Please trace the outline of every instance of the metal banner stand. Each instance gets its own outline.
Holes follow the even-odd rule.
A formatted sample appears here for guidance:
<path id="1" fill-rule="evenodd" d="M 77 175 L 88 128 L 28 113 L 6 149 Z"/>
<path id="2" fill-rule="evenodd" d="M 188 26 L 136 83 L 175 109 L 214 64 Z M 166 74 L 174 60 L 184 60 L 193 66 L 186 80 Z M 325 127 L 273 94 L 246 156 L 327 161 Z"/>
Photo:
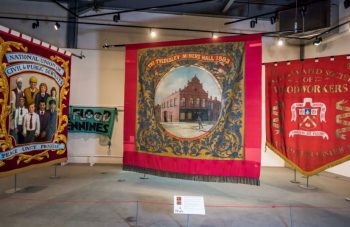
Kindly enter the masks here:
<path id="1" fill-rule="evenodd" d="M 316 189 L 316 187 L 314 186 L 309 185 L 309 176 L 307 176 L 306 179 L 306 181 L 307 179 L 306 184 L 301 184 L 299 185 L 300 187 L 305 189 L 312 190 Z"/>
<path id="2" fill-rule="evenodd" d="M 299 183 L 301 182 L 297 181 L 296 176 L 296 169 L 294 169 L 294 179 L 289 181 L 292 183 Z"/>
<path id="3" fill-rule="evenodd" d="M 142 179 L 150 179 L 145 175 L 147 174 L 143 174 L 143 176 L 139 178 Z"/>
<path id="4" fill-rule="evenodd" d="M 54 168 L 54 175 L 49 177 L 51 178 L 49 179 L 58 179 L 61 177 L 57 176 L 57 166 L 55 163 Z"/>
<path id="5" fill-rule="evenodd" d="M 17 188 L 17 174 L 14 174 L 14 188 L 12 189 L 7 190 L 4 192 L 8 194 L 12 193 L 16 193 L 16 192 L 21 190 L 21 188 Z"/>

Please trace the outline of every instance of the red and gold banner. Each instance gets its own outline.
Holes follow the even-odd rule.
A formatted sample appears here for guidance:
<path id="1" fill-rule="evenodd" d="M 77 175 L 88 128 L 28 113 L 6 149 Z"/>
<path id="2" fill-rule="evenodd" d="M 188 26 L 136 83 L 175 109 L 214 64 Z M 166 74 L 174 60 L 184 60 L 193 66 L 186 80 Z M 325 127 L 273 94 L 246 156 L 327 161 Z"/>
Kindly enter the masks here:
<path id="1" fill-rule="evenodd" d="M 61 162 L 66 161 L 67 157 L 67 134 L 69 99 L 69 93 L 71 54 L 54 46 L 0 25 L 0 114 L 0 176 L 4 176 L 27 170 L 31 168 L 50 165 Z"/>
<path id="2" fill-rule="evenodd" d="M 123 169 L 164 176 L 198 180 L 232 182 L 252 184 L 259 184 L 261 140 L 261 38 L 258 34 L 249 36 L 222 37 L 216 40 L 210 39 L 203 39 L 144 44 L 127 45 L 126 50 L 125 105 L 124 134 L 124 154 Z"/>
<path id="3" fill-rule="evenodd" d="M 303 61 L 297 61 L 273 63 L 266 64 L 266 138 L 268 146 L 299 171 L 305 175 L 313 175 L 325 169 L 350 159 L 350 60 L 345 56 L 337 56 L 335 57 L 325 57 L 317 59 L 307 59 Z"/>

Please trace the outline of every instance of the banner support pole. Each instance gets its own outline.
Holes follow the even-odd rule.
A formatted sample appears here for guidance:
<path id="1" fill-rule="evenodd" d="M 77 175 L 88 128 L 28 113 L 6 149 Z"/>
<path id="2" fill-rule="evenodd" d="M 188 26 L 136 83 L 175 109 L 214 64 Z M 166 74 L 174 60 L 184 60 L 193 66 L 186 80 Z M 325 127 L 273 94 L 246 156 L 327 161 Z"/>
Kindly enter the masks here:
<path id="1" fill-rule="evenodd" d="M 17 188 L 17 174 L 14 174 L 14 188 L 10 189 L 5 191 L 5 193 L 9 194 L 13 193 L 17 193 L 16 192 L 21 190 L 21 188 Z"/>
<path id="2" fill-rule="evenodd" d="M 306 184 L 301 184 L 299 185 L 300 187 L 305 189 L 312 190 L 316 189 L 316 187 L 312 186 L 309 185 L 309 176 L 306 176 Z"/>
<path id="3" fill-rule="evenodd" d="M 14 174 L 14 194 L 17 190 L 17 174 Z"/>
<path id="4" fill-rule="evenodd" d="M 299 183 L 301 182 L 297 181 L 296 176 L 296 169 L 294 169 L 294 179 L 289 181 L 292 183 Z"/>
<path id="5" fill-rule="evenodd" d="M 61 177 L 57 176 L 57 166 L 55 163 L 54 168 L 54 175 L 49 178 L 53 179 L 57 179 Z"/>
<path id="6" fill-rule="evenodd" d="M 140 179 L 145 179 L 143 180 L 148 179 L 149 179 L 144 172 L 143 176 L 140 177 Z"/>

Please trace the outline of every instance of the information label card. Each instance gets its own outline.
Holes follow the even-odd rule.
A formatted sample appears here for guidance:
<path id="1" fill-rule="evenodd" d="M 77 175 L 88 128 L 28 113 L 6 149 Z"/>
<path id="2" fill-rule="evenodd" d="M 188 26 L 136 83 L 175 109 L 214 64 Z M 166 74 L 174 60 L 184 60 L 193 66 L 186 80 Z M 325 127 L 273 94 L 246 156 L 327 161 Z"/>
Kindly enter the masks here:
<path id="1" fill-rule="evenodd" d="M 204 198 L 201 196 L 174 196 L 174 214 L 194 214 L 205 215 Z"/>

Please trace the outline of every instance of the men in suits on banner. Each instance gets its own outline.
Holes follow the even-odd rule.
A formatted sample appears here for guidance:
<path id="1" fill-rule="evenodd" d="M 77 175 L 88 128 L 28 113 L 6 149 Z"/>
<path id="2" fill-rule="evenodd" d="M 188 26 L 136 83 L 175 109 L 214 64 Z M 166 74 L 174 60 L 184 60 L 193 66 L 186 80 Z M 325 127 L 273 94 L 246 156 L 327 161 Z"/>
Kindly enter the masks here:
<path id="1" fill-rule="evenodd" d="M 56 101 L 53 99 L 52 98 L 49 102 L 49 109 L 48 111 L 50 115 L 49 126 L 47 138 L 48 140 L 52 140 L 52 138 L 56 131 L 57 118 L 57 114 Z"/>
<path id="2" fill-rule="evenodd" d="M 40 124 L 40 131 L 39 135 L 37 139 L 37 142 L 42 142 L 47 141 L 48 131 L 49 131 L 50 119 L 50 114 L 47 110 L 46 112 L 46 100 L 40 100 L 39 106 L 39 110 L 37 112 L 39 116 Z"/>
<path id="3" fill-rule="evenodd" d="M 25 138 L 25 143 L 31 143 L 35 141 L 36 137 L 38 137 L 40 133 L 40 121 L 39 116 L 36 112 L 35 114 L 35 104 L 33 103 L 32 102 L 29 106 L 28 113 L 24 116 L 23 123 L 23 135 Z"/>
<path id="4" fill-rule="evenodd" d="M 10 124 L 10 133 L 15 139 L 17 142 L 17 135 L 15 123 L 15 112 L 18 107 L 19 107 L 20 99 L 24 97 L 24 93 L 22 89 L 22 86 L 23 82 L 22 78 L 17 78 L 16 81 L 16 88 L 14 88 L 11 92 L 11 100 L 10 105 L 11 105 Z"/>
<path id="5" fill-rule="evenodd" d="M 23 135 L 23 126 L 24 116 L 29 113 L 27 108 L 25 108 L 25 101 L 24 97 L 20 97 L 19 100 L 19 105 L 17 109 L 16 107 L 14 121 L 16 136 L 17 134 L 16 143 L 19 144 L 23 144 L 25 141 L 25 139 Z"/>

